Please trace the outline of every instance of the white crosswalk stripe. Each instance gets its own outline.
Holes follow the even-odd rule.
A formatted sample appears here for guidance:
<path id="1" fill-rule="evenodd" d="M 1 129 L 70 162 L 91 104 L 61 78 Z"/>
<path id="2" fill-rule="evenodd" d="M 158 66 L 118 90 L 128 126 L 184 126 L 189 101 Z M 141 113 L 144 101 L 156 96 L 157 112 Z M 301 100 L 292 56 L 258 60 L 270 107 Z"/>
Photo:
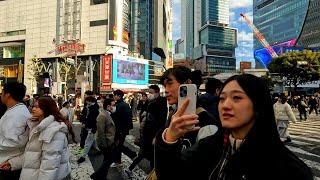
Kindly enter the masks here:
<path id="1" fill-rule="evenodd" d="M 290 149 L 293 152 L 311 168 L 315 176 L 315 180 L 320 180 L 320 117 L 314 116 L 310 116 L 309 120 L 290 124 L 289 131 L 292 142 L 285 145 Z"/>

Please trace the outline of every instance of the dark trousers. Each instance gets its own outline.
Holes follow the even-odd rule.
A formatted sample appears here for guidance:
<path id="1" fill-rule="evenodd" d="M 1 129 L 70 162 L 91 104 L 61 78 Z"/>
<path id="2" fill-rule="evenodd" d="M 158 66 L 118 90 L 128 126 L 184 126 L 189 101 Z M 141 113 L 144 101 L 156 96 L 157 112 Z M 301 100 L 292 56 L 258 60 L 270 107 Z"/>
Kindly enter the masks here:
<path id="1" fill-rule="evenodd" d="M 136 157 L 136 153 L 128 148 L 129 147 L 124 146 L 124 143 L 126 135 L 125 133 L 116 133 L 115 137 L 115 141 L 117 145 L 115 148 L 115 163 L 121 163 L 121 154 L 122 152 L 128 156 L 128 157 L 132 159 Z"/>
<path id="2" fill-rule="evenodd" d="M 316 115 L 318 115 L 318 111 L 316 106 L 311 106 L 309 112 L 310 115 L 312 111 L 315 110 Z"/>
<path id="3" fill-rule="evenodd" d="M 135 159 L 134 159 L 132 163 L 129 167 L 129 170 L 132 171 L 135 167 L 136 165 L 140 163 L 143 158 L 145 158 L 149 160 L 150 162 L 150 166 L 152 170 L 154 166 L 154 162 L 153 158 L 148 157 L 146 154 L 140 153 L 139 154 Z"/>
<path id="4" fill-rule="evenodd" d="M 10 171 L 6 171 L 0 170 L 0 180 L 19 180 L 20 176 L 21 170 Z"/>
<path id="5" fill-rule="evenodd" d="M 113 153 L 116 151 L 112 150 L 108 150 L 110 151 L 103 151 L 103 157 L 104 155 L 103 161 L 101 165 L 97 171 L 93 173 L 94 174 L 90 177 L 93 178 L 95 180 L 101 180 L 106 179 L 107 175 L 108 175 L 108 171 L 110 167 L 110 166 L 114 161 L 115 154 Z"/>
<path id="6" fill-rule="evenodd" d="M 300 120 L 302 120 L 302 115 L 304 115 L 306 121 L 307 117 L 307 113 L 306 110 L 301 110 L 300 108 L 299 112 Z"/>
<path id="7" fill-rule="evenodd" d="M 86 128 L 84 127 L 81 128 L 80 139 L 81 137 L 80 142 L 80 147 L 83 148 L 84 148 L 86 139 L 88 134 L 88 132 Z"/>

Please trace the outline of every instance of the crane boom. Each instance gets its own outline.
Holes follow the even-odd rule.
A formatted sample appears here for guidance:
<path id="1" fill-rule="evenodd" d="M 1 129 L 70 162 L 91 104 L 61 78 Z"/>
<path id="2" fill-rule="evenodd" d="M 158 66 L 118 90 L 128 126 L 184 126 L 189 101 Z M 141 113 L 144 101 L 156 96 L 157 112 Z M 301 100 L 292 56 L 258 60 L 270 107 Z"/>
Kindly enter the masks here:
<path id="1" fill-rule="evenodd" d="M 241 13 L 240 16 L 242 16 L 248 25 L 253 31 L 256 37 L 260 42 L 267 50 L 272 57 L 273 58 L 279 57 L 278 56 L 271 46 L 270 45 L 266 40 L 262 33 L 260 32 L 252 22 L 245 14 Z"/>

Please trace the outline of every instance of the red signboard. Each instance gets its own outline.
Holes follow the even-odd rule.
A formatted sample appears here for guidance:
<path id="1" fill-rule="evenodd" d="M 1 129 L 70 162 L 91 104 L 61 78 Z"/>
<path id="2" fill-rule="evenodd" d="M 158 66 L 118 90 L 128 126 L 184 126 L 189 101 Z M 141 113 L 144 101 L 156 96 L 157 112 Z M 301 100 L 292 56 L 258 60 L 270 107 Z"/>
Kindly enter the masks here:
<path id="1" fill-rule="evenodd" d="M 111 83 L 112 78 L 111 74 L 112 66 L 112 55 L 105 55 L 107 56 L 102 56 L 102 60 L 101 75 L 101 83 Z"/>
<path id="2" fill-rule="evenodd" d="M 103 92 L 107 91 L 111 91 L 111 85 L 103 85 L 101 86 L 100 87 L 100 91 Z"/>
<path id="3" fill-rule="evenodd" d="M 56 50 L 57 54 L 61 54 L 66 52 L 69 53 L 83 53 L 85 49 L 85 45 L 81 43 L 75 42 L 77 43 L 67 43 L 61 44 L 56 47 Z"/>

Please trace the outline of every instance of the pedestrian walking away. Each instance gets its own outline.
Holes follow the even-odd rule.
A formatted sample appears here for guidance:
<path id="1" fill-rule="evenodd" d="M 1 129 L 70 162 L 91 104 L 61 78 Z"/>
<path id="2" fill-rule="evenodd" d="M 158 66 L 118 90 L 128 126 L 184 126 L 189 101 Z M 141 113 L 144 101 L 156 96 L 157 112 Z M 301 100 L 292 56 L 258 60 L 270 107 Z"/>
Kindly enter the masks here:
<path id="1" fill-rule="evenodd" d="M 273 107 L 274 109 L 277 126 L 280 137 L 281 138 L 285 139 L 284 142 L 291 142 L 291 140 L 288 129 L 290 121 L 292 121 L 294 124 L 296 121 L 296 119 L 291 107 L 287 102 L 287 98 L 285 95 L 281 95 L 281 96 L 278 100 L 274 105 Z"/>

